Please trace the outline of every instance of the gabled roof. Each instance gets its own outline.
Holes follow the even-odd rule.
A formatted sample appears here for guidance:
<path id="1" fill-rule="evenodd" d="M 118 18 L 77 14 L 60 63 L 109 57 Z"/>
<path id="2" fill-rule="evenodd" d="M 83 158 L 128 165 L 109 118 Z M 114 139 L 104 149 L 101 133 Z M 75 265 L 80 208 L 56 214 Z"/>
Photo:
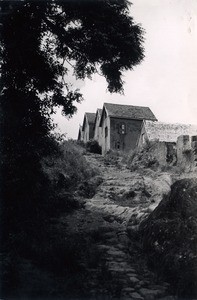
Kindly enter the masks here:
<path id="1" fill-rule="evenodd" d="M 85 123 L 86 119 L 89 124 L 94 124 L 96 115 L 96 113 L 92 113 L 86 112 L 84 116 L 83 124 L 82 129 L 84 131 Z"/>
<path id="2" fill-rule="evenodd" d="M 177 141 L 177 137 L 181 135 L 188 135 L 192 136 L 193 135 L 197 135 L 197 125 L 185 124 L 179 124 L 177 123 L 173 124 L 160 122 L 144 121 L 144 125 L 147 136 L 149 140 L 156 140 L 170 142 L 175 142 Z"/>
<path id="3" fill-rule="evenodd" d="M 102 113 L 102 109 L 98 108 L 96 113 L 97 115 L 97 113 L 101 115 Z"/>
<path id="4" fill-rule="evenodd" d="M 95 130 L 96 122 L 96 121 L 99 115 L 101 118 L 102 110 L 103 109 L 98 108 L 96 112 L 95 120 L 94 124 L 94 128 Z"/>
<path id="5" fill-rule="evenodd" d="M 85 113 L 87 117 L 89 123 L 94 123 L 96 115 L 96 113 L 91 113 L 87 112 Z"/>
<path id="6" fill-rule="evenodd" d="M 104 103 L 104 107 L 106 108 L 108 115 L 108 116 L 113 117 L 128 119 L 144 120 L 144 119 L 148 120 L 157 121 L 157 120 L 153 113 L 150 109 L 149 107 L 136 106 L 128 105 L 124 105 L 108 103 Z"/>

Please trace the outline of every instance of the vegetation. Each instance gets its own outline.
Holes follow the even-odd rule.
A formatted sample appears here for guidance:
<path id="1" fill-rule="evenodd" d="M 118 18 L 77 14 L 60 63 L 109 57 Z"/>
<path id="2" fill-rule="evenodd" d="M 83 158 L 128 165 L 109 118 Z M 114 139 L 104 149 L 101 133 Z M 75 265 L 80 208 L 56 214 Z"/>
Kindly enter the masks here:
<path id="1" fill-rule="evenodd" d="M 17 299 L 20 293 L 24 293 L 22 285 L 24 289 L 27 280 L 27 295 L 31 296 L 35 293 L 36 298 L 40 296 L 43 292 L 45 297 L 50 296 L 52 291 L 57 298 L 59 292 L 63 296 L 72 293 L 85 293 L 84 288 L 84 280 L 88 280 L 86 272 L 88 267 L 91 267 L 99 253 L 94 253 L 94 248 L 92 244 L 93 237 L 85 232 L 80 232 L 81 228 L 77 222 L 78 214 L 83 214 L 83 208 L 81 213 L 77 213 L 84 207 L 84 197 L 88 198 L 93 196 L 97 187 L 101 182 L 98 169 L 92 169 L 83 156 L 83 149 L 77 145 L 74 141 L 65 141 L 59 145 L 58 151 L 42 159 L 41 163 L 44 180 L 41 190 L 40 201 L 36 203 L 36 210 L 37 216 L 32 210 L 35 204 L 28 201 L 28 212 L 27 207 L 20 207 L 20 212 L 24 211 L 25 215 L 22 220 L 17 220 L 21 224 L 15 232 L 11 232 L 9 239 L 4 239 L 1 266 L 1 271 L 2 295 L 13 297 Z M 34 283 L 36 287 L 40 286 L 40 290 L 33 291 Z M 25 272 L 28 272 L 29 280 L 25 278 Z M 60 282 L 52 277 L 58 275 Z M 38 281 L 44 281 L 45 285 L 42 286 Z M 88 217 L 84 215 L 83 219 L 87 221 Z M 23 221 L 26 220 L 25 227 Z M 28 198 L 31 200 L 31 194 Z"/>
<path id="2" fill-rule="evenodd" d="M 128 168 L 134 171 L 137 169 L 149 168 L 154 169 L 158 169 L 159 165 L 158 157 L 156 157 L 154 151 L 157 146 L 157 143 L 159 143 L 154 141 L 146 144 L 141 148 L 139 149 L 134 149 L 128 156 L 127 160 L 127 164 Z"/>
<path id="3" fill-rule="evenodd" d="M 127 0 L 93 1 L 57 1 L 0 1 L 1 15 L 1 82 L 2 88 L 0 113 L 1 117 L 0 125 L 1 131 L 1 172 L 3 180 L 2 199 L 2 208 L 5 224 L 8 219 L 13 221 L 5 226 L 5 237 L 10 230 L 15 231 L 17 220 L 20 219 L 20 225 L 28 220 L 31 215 L 38 215 L 37 208 L 46 193 L 44 186 L 48 187 L 47 178 L 43 173 L 40 161 L 43 157 L 59 151 L 58 146 L 51 135 L 51 131 L 54 127 L 50 120 L 50 116 L 54 111 L 54 106 L 62 106 L 64 115 L 71 116 L 76 110 L 75 103 L 82 101 L 82 94 L 77 90 L 73 90 L 69 80 L 69 70 L 73 69 L 73 73 L 77 78 L 84 79 L 99 71 L 107 79 L 109 92 L 122 91 L 123 82 L 121 78 L 124 70 L 131 69 L 143 59 L 142 30 L 129 15 L 129 6 Z"/>
<path id="4" fill-rule="evenodd" d="M 195 298 L 197 295 L 197 286 L 196 282 L 197 268 L 196 247 L 197 243 L 197 224 L 196 219 L 197 207 L 196 203 L 197 183 L 196 177 L 193 179 L 183 179 L 176 182 L 172 185 L 171 192 L 158 206 L 140 226 L 140 231 L 138 235 L 142 237 L 142 241 L 143 249 L 146 253 L 150 266 L 155 269 L 160 276 L 164 276 L 172 285 L 175 291 L 179 296 L 184 297 Z"/>
<path id="5" fill-rule="evenodd" d="M 87 151 L 91 152 L 89 153 L 101 154 L 102 152 L 101 146 L 99 145 L 97 141 L 93 140 L 91 140 L 86 143 L 86 147 Z"/>
<path id="6" fill-rule="evenodd" d="M 50 118 L 56 107 L 62 107 L 63 115 L 72 116 L 76 111 L 76 104 L 83 100 L 81 93 L 73 88 L 69 81 L 70 71 L 78 78 L 83 79 L 97 72 L 106 77 L 109 92 L 122 92 L 123 88 L 122 74 L 126 70 L 131 69 L 143 60 L 142 30 L 129 15 L 129 5 L 126 0 L 66 1 L 57 0 L 53 1 L 8 1 L 0 1 L 1 25 L 0 30 L 1 99 L 0 114 L 1 145 L 0 149 L 1 165 L 1 213 L 2 227 L 1 241 L 3 253 L 7 253 L 5 260 L 11 268 L 8 276 L 3 277 L 9 268 L 4 265 L 2 284 L 8 283 L 7 290 L 12 291 L 14 284 L 10 276 L 17 272 L 16 258 L 27 253 L 34 260 L 35 249 L 40 249 L 40 254 L 48 256 L 47 252 L 43 251 L 45 236 L 50 240 L 48 233 L 49 222 L 57 211 L 69 211 L 76 203 L 76 196 L 73 190 L 77 188 L 80 192 L 80 196 L 92 195 L 100 179 L 92 180 L 92 172 L 87 166 L 80 155 L 76 153 L 73 145 L 65 143 L 61 148 L 51 133 L 55 127 Z"/>
<path id="7" fill-rule="evenodd" d="M 107 165 L 114 165 L 118 167 L 119 165 L 119 163 L 122 157 L 122 153 L 119 152 L 121 151 L 115 151 L 111 150 L 107 152 L 104 157 L 104 163 Z"/>

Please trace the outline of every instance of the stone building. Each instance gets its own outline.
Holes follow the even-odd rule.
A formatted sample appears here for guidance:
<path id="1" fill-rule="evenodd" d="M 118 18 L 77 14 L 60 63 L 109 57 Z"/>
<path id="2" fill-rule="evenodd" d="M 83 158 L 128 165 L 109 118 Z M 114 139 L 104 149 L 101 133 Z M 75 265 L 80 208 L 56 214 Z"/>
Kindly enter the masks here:
<path id="1" fill-rule="evenodd" d="M 83 136 L 83 140 L 85 143 L 94 138 L 94 127 L 96 114 L 94 113 L 92 113 L 86 112 L 84 116 L 84 118 L 82 128 Z"/>
<path id="2" fill-rule="evenodd" d="M 104 103 L 103 109 L 97 109 L 97 113 L 90 113 L 86 112 L 84 116 L 83 125 L 79 129 L 78 140 L 84 141 L 85 143 L 92 139 L 96 140 L 102 148 L 102 154 L 104 154 L 110 150 L 116 150 L 128 152 L 136 148 L 140 151 L 143 146 L 152 141 L 157 141 L 157 143 L 151 143 L 151 155 L 155 157 L 160 163 L 160 165 L 180 165 L 186 169 L 190 170 L 197 167 L 197 125 L 183 124 L 173 124 L 161 122 L 158 122 L 151 110 L 147 107 L 114 104 L 110 103 Z"/>
<path id="3" fill-rule="evenodd" d="M 84 137 L 84 133 L 82 129 L 82 127 L 83 126 L 79 125 L 79 129 L 78 136 L 77 140 L 79 141 L 83 141 Z"/>
<path id="4" fill-rule="evenodd" d="M 180 167 L 186 171 L 190 171 L 196 169 L 197 165 L 197 125 L 183 124 L 172 124 L 168 123 L 147 121 L 143 121 L 141 133 L 138 140 L 137 144 L 137 148 L 140 150 L 142 147 L 150 142 L 157 142 L 155 143 L 149 144 L 149 152 L 159 161 L 160 165 L 175 165 Z"/>
<path id="5" fill-rule="evenodd" d="M 197 135 L 197 126 L 195 125 L 187 124 L 183 124 L 173 123 L 175 124 L 160 122 L 153 122 L 148 120 L 144 120 L 142 124 L 141 132 L 136 146 L 140 147 L 148 141 L 156 141 L 172 143 L 176 143 L 179 136 L 185 135 L 194 136 L 192 135 Z"/>
<path id="6" fill-rule="evenodd" d="M 158 121 L 152 112 L 149 107 L 134 106 L 128 105 L 123 105 L 108 103 L 104 103 L 102 111 L 101 118 L 99 126 L 101 127 L 101 138 L 102 154 L 104 154 L 110 150 L 118 150 L 128 152 L 136 147 L 139 137 L 141 133 L 142 125 L 143 121 L 145 120 Z"/>
<path id="7" fill-rule="evenodd" d="M 101 116 L 102 113 L 102 109 L 97 109 L 95 120 L 94 127 L 94 140 L 95 140 L 99 143 L 100 147 L 102 144 L 101 129 L 101 127 L 99 127 Z"/>

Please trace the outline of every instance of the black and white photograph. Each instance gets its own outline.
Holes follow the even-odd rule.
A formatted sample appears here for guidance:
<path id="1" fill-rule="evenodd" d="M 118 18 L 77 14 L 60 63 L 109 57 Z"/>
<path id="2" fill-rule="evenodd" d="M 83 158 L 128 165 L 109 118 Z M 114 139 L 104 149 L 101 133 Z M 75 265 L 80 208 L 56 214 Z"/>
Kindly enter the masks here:
<path id="1" fill-rule="evenodd" d="M 0 213 L 0 300 L 197 300 L 197 0 L 0 0 Z"/>

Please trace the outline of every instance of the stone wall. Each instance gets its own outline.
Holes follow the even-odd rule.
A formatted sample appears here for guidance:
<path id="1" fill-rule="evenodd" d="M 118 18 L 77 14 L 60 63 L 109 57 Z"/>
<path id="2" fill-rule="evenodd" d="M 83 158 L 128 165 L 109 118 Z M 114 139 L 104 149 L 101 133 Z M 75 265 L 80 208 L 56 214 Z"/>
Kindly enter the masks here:
<path id="1" fill-rule="evenodd" d="M 197 170 L 197 136 L 182 135 L 177 138 L 177 143 L 155 141 L 155 143 L 151 146 L 150 150 L 152 155 L 158 160 L 160 165 L 165 166 L 177 166 L 181 169 L 187 172 Z"/>
<path id="2" fill-rule="evenodd" d="M 161 165 L 166 165 L 167 150 L 166 143 L 164 142 L 156 142 L 151 146 L 150 150 L 151 148 L 151 153 L 159 163 Z"/>
<path id="3" fill-rule="evenodd" d="M 90 123 L 89 126 L 89 140 L 93 139 L 94 137 L 94 123 Z"/>
<path id="4" fill-rule="evenodd" d="M 192 136 L 191 139 L 191 145 L 193 152 L 193 165 L 194 169 L 197 169 L 197 136 Z"/>
<path id="5" fill-rule="evenodd" d="M 177 160 L 176 147 L 176 143 L 166 142 L 155 141 L 150 144 L 150 147 L 148 151 L 152 152 L 151 153 L 151 156 L 155 158 L 159 163 L 160 166 L 164 166 L 168 165 L 171 166 L 176 165 Z"/>
<path id="6" fill-rule="evenodd" d="M 110 118 L 107 116 L 106 116 L 103 121 L 101 129 L 102 148 L 102 155 L 106 154 L 110 149 Z"/>
<path id="7" fill-rule="evenodd" d="M 89 129 L 90 131 L 89 125 L 87 121 L 86 119 L 86 121 L 84 131 L 83 141 L 86 143 L 88 142 L 90 138 L 89 137 Z"/>
<path id="8" fill-rule="evenodd" d="M 192 171 L 197 170 L 197 136 L 182 135 L 177 138 L 177 142 L 176 143 L 172 142 L 168 142 L 154 141 L 151 142 L 146 143 L 146 148 L 148 145 L 148 143 L 150 143 L 150 145 L 147 149 L 151 156 L 155 158 L 158 161 L 160 166 L 176 166 L 180 168 L 182 170 L 188 172 Z M 140 150 L 143 147 L 139 147 Z"/>
<path id="9" fill-rule="evenodd" d="M 177 140 L 177 165 L 183 169 L 187 171 L 193 171 L 196 169 L 197 161 L 197 136 L 181 135 L 183 136 L 179 136 Z"/>
<path id="10" fill-rule="evenodd" d="M 94 136 L 94 140 L 95 140 L 100 144 L 98 145 L 102 146 L 102 134 L 101 127 L 99 127 L 100 123 L 101 115 L 99 114 L 97 114 L 96 121 L 95 121 Z"/>

